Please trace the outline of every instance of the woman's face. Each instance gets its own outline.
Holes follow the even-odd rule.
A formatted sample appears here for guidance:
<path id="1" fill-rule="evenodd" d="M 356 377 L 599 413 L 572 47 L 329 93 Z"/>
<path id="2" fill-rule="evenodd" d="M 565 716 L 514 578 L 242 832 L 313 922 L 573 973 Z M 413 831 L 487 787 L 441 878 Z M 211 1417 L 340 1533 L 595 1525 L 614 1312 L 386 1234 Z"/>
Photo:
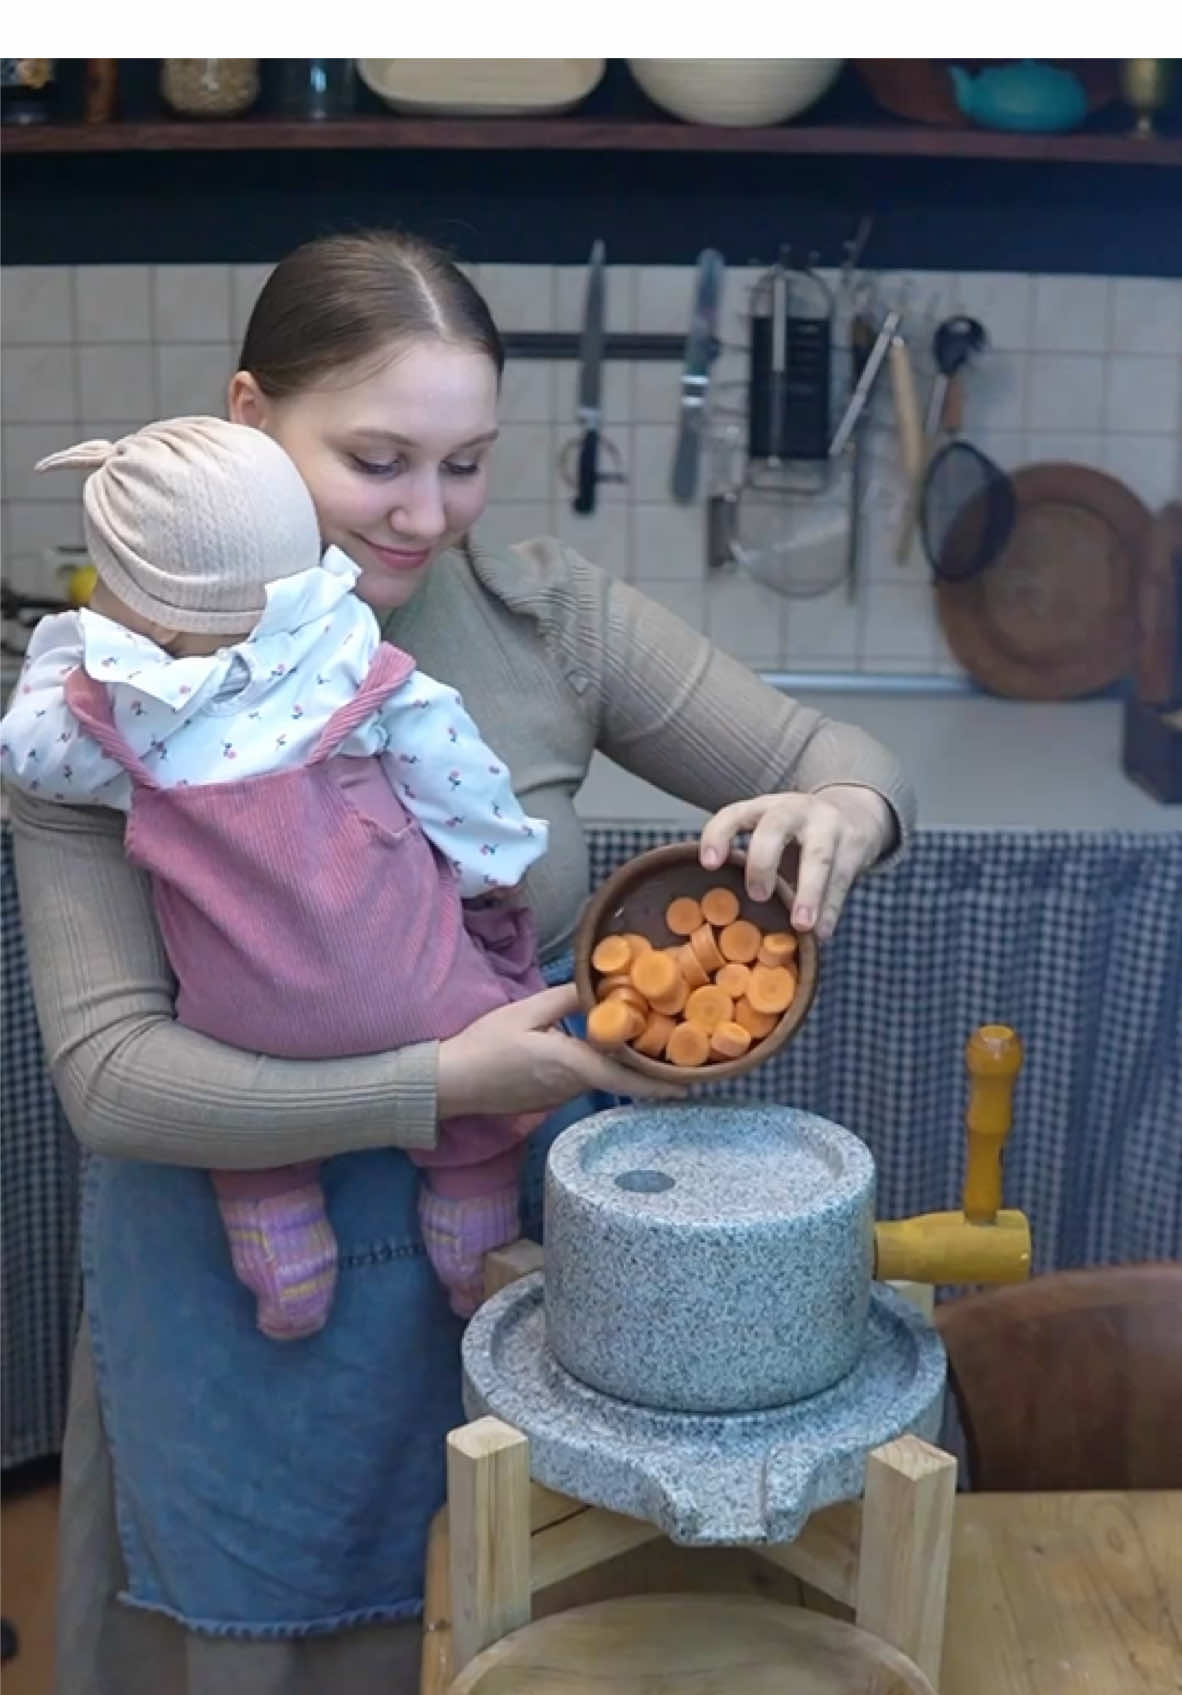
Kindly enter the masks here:
<path id="1" fill-rule="evenodd" d="M 487 498 L 489 454 L 497 433 L 498 378 L 492 361 L 481 350 L 431 339 L 400 345 L 379 368 L 368 362 L 351 383 L 347 378 L 276 401 L 263 395 L 250 372 L 238 372 L 230 383 L 229 407 L 232 420 L 262 428 L 288 452 L 311 491 L 325 545 L 336 544 L 362 569 L 355 590 L 379 615 L 403 605 L 414 594 L 435 556 L 461 538 L 483 511 Z"/>

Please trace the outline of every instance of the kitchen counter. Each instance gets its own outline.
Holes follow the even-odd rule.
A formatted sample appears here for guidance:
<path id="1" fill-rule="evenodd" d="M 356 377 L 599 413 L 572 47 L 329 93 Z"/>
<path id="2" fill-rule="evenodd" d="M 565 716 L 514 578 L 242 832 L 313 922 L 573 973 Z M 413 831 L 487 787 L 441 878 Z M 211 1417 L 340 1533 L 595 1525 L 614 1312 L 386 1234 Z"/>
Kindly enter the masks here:
<path id="1" fill-rule="evenodd" d="M 1017 829 L 1182 831 L 1182 807 L 1161 804 L 1126 777 L 1120 765 L 1123 703 L 1111 698 L 1059 703 L 1010 702 L 978 694 L 902 694 L 815 689 L 798 691 L 797 698 L 827 715 L 863 726 L 897 753 L 917 791 L 922 829 Z M 577 802 L 583 820 L 599 824 L 696 823 L 705 814 L 671 798 L 597 755 Z"/>

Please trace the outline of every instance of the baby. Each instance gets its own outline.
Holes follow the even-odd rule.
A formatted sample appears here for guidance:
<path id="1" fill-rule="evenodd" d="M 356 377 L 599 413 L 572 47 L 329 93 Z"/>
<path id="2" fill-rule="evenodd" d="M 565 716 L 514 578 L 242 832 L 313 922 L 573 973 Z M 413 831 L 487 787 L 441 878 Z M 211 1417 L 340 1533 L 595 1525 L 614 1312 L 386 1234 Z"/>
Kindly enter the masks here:
<path id="1" fill-rule="evenodd" d="M 542 989 L 531 914 L 511 894 L 547 846 L 548 825 L 522 812 L 503 764 L 485 745 L 456 692 L 418 671 L 411 656 L 382 641 L 374 613 L 351 592 L 359 569 L 336 548 L 323 556 L 313 502 L 288 455 L 261 431 L 198 416 L 156 423 L 115 443 L 90 442 L 42 460 L 36 468 L 83 467 L 86 540 L 99 579 L 89 609 L 49 616 L 36 627 L 2 730 L 0 770 L 8 781 L 45 799 L 124 810 L 127 858 L 149 873 L 159 926 L 177 982 L 177 1019 L 213 1039 L 274 1057 L 319 1058 L 369 1053 L 452 1036 L 488 1010 Z M 263 1171 L 211 1173 L 236 1273 L 257 1298 L 258 1328 L 275 1340 L 309 1336 L 324 1326 L 333 1300 L 337 1253 L 315 1162 Z M 482 1255 L 517 1235 L 519 1156 L 540 1115 L 452 1119 L 440 1125 L 437 1148 L 409 1155 L 425 1172 L 418 1211 L 427 1252 L 461 1317 L 479 1304 Z"/>

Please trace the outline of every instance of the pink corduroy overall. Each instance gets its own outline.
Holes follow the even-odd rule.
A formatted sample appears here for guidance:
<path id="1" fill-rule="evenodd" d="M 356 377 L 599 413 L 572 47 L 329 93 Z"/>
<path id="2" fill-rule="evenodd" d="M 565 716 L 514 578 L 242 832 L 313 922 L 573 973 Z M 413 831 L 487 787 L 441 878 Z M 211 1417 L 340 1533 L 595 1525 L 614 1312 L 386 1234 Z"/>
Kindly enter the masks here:
<path id="1" fill-rule="evenodd" d="M 191 1029 L 238 1048 L 279 1057 L 313 1059 L 373 1053 L 454 1035 L 483 1013 L 542 990 L 532 915 L 517 903 L 464 908 L 455 875 L 396 796 L 376 756 L 354 757 L 337 752 L 346 737 L 407 680 L 415 661 L 389 644 L 381 645 L 355 698 L 331 716 L 305 765 L 221 783 L 162 785 L 116 728 L 106 687 L 77 668 L 66 682 L 66 700 L 83 727 L 132 780 L 133 792 L 124 840 L 128 859 L 149 873 L 159 927 L 177 982 L 177 1019 Z M 437 1149 L 411 1152 L 414 1163 L 432 1169 L 432 1187 L 456 1197 L 479 1194 L 513 1179 L 522 1142 L 539 1115 L 452 1118 L 441 1125 Z"/>

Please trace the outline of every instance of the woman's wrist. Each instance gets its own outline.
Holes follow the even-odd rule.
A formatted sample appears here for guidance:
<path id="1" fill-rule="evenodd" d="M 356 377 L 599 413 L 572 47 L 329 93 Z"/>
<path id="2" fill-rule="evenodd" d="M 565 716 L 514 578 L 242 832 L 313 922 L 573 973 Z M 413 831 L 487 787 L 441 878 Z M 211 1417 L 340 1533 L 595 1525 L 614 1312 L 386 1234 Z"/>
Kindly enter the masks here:
<path id="1" fill-rule="evenodd" d="M 822 785 L 812 792 L 823 795 L 840 809 L 847 808 L 858 813 L 872 833 L 871 845 L 865 863 L 867 867 L 875 864 L 897 846 L 900 835 L 899 819 L 889 801 L 876 789 L 864 784 L 836 782 Z"/>
<path id="2" fill-rule="evenodd" d="M 470 1084 L 463 1056 L 463 1044 L 449 1037 L 434 1043 L 435 1053 L 435 1119 L 437 1124 L 451 1118 L 464 1115 L 471 1111 Z"/>

